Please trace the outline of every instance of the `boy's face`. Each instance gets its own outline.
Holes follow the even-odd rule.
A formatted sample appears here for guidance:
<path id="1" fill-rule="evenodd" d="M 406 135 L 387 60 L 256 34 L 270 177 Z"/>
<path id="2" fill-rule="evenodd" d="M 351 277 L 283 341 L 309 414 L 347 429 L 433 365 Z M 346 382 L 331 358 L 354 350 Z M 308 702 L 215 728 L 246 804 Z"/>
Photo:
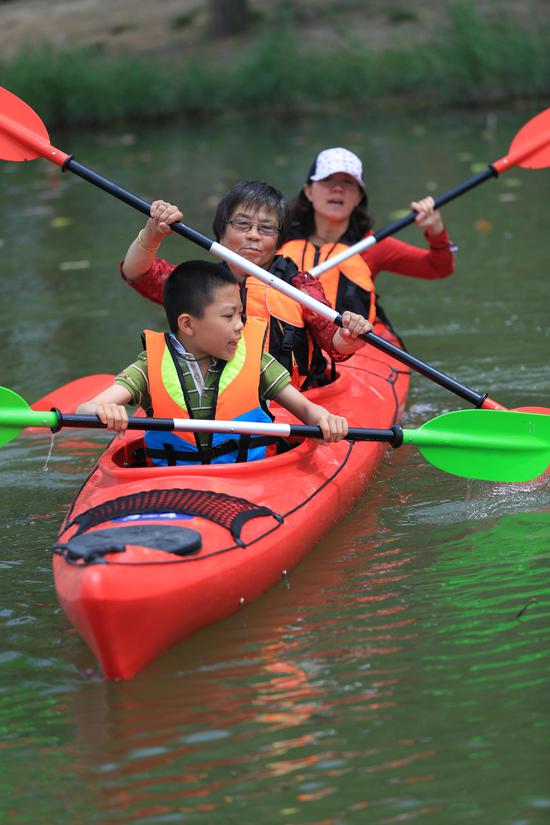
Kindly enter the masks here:
<path id="1" fill-rule="evenodd" d="M 220 240 L 223 245 L 255 264 L 263 268 L 269 268 L 275 256 L 278 244 L 279 229 L 276 212 L 269 209 L 261 209 L 255 210 L 243 204 L 237 206 L 231 215 Z M 232 271 L 238 276 L 246 277 L 247 273 L 231 265 Z"/>
<path id="2" fill-rule="evenodd" d="M 233 357 L 242 334 L 243 325 L 242 316 L 242 306 L 239 288 L 237 284 L 228 284 L 214 290 L 212 302 L 206 306 L 202 318 L 185 314 L 178 318 L 179 330 L 178 337 L 182 336 L 181 340 L 185 347 L 198 359 L 208 355 L 218 359 L 227 360 Z"/>

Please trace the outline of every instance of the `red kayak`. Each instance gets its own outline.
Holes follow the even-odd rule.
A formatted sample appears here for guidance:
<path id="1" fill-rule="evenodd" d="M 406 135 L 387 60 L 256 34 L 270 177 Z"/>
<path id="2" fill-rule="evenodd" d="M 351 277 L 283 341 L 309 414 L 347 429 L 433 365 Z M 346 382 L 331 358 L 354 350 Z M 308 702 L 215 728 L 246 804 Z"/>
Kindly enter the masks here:
<path id="1" fill-rule="evenodd" d="M 372 441 L 354 444 L 345 441 L 327 447 L 312 439 L 297 442 L 286 452 L 248 464 L 170 467 L 146 467 L 143 461 L 143 432 L 134 432 L 113 440 L 73 501 L 54 548 L 54 577 L 58 598 L 67 616 L 96 655 L 107 679 L 129 679 L 164 651 L 192 633 L 242 608 L 279 580 L 306 555 L 321 537 L 345 514 L 364 491 L 383 458 L 387 446 Z M 330 385 L 307 392 L 311 399 L 348 418 L 350 425 L 388 428 L 399 421 L 408 390 L 409 372 L 389 357 L 369 347 L 338 367 L 339 377 Z M 277 420 L 296 423 L 286 411 L 274 406 Z"/>

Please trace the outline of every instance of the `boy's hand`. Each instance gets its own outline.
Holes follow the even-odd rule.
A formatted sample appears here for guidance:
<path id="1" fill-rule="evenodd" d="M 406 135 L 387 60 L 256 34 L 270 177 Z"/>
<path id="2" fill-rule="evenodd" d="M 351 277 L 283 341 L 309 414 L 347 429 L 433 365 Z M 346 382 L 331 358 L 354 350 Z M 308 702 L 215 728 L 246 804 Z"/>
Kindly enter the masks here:
<path id="1" fill-rule="evenodd" d="M 348 429 L 348 423 L 346 418 L 331 413 L 323 407 L 315 404 L 308 417 L 308 423 L 321 427 L 325 443 L 335 442 L 343 439 L 347 435 Z"/>
<path id="2" fill-rule="evenodd" d="M 128 424 L 128 417 L 126 409 L 124 406 L 112 403 L 106 403 L 102 404 L 98 404 L 95 410 L 95 413 L 103 424 L 105 424 L 108 430 L 112 430 L 118 432 L 121 438 L 123 436 Z"/>
<path id="3" fill-rule="evenodd" d="M 344 417 L 331 414 L 323 407 L 312 402 L 289 383 L 288 384 L 275 395 L 274 400 L 294 415 L 305 424 L 320 427 L 326 443 L 338 441 L 344 438 L 348 431 L 348 423 Z"/>

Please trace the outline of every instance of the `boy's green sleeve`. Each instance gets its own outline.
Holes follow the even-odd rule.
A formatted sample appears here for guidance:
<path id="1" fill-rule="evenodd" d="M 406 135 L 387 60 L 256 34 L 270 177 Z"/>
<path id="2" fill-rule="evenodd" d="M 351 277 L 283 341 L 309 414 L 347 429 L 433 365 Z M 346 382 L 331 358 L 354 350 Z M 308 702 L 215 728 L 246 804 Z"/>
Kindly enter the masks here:
<path id="1" fill-rule="evenodd" d="M 145 350 L 139 356 L 137 360 L 120 372 L 115 379 L 115 383 L 124 387 L 131 394 L 131 404 L 141 406 L 146 410 L 151 407 L 149 388 L 147 362 L 147 355 Z"/>
<path id="2" fill-rule="evenodd" d="M 260 388 L 260 398 L 265 401 L 272 400 L 283 388 L 289 384 L 291 380 L 289 372 L 272 356 L 268 353 L 263 353 L 261 363 Z"/>

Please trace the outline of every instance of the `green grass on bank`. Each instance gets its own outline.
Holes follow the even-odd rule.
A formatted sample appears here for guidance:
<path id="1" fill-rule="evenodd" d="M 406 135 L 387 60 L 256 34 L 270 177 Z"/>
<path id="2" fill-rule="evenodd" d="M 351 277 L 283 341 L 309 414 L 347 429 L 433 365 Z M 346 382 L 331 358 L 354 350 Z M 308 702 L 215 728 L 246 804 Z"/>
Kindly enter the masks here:
<path id="1" fill-rule="evenodd" d="M 258 37 L 257 46 L 231 67 L 222 68 L 195 61 L 164 64 L 128 55 L 109 57 L 96 49 L 60 50 L 52 53 L 51 48 L 25 50 L 9 61 L 0 61 L 1 83 L 36 109 L 48 124 L 91 125 L 180 115 L 205 116 L 248 111 L 264 115 L 321 111 L 336 107 L 396 104 L 401 106 L 474 105 L 523 98 L 544 98 L 550 91 L 550 30 L 533 34 L 504 20 L 493 26 L 484 21 L 470 2 L 459 2 L 450 13 L 448 29 L 437 42 L 405 49 L 392 49 L 377 53 L 369 52 L 360 41 L 350 39 L 340 51 L 305 53 L 300 47 L 299 37 L 290 24 Z"/>

